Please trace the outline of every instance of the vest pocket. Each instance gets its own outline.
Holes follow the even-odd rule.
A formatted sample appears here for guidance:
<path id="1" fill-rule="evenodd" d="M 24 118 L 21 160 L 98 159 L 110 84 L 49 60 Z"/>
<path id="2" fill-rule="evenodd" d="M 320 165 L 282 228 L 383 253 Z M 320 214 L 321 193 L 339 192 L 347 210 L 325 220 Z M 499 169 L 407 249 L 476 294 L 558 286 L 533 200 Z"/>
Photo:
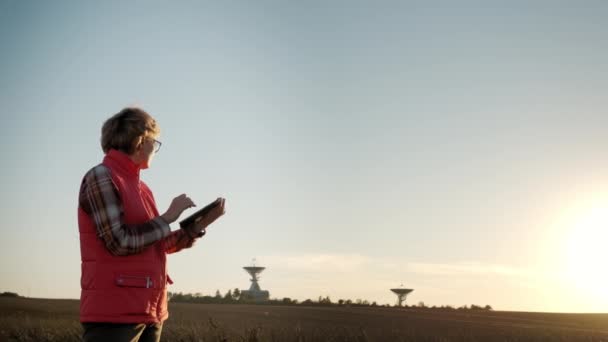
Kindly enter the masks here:
<path id="1" fill-rule="evenodd" d="M 115 284 L 120 287 L 125 287 L 148 288 L 154 288 L 154 284 L 152 278 L 149 276 L 145 276 L 123 275 L 118 275 L 115 280 Z"/>

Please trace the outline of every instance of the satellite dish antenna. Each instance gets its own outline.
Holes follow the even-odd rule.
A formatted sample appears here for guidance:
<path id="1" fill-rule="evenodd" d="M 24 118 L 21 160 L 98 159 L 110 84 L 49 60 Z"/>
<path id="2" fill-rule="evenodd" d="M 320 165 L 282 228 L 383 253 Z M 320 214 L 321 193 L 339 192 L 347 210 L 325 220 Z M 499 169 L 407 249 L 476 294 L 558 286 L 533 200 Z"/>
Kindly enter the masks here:
<path id="1" fill-rule="evenodd" d="M 252 261 L 252 266 L 243 267 L 243 269 L 251 275 L 251 285 L 249 290 L 245 290 L 241 291 L 242 295 L 250 297 L 255 300 L 269 300 L 269 292 L 267 291 L 261 290 L 260 286 L 258 282 L 260 273 L 265 270 L 265 267 L 255 266 L 255 261 L 256 263 L 255 257 Z"/>
<path id="2" fill-rule="evenodd" d="M 390 289 L 391 291 L 397 295 L 397 305 L 402 307 L 402 303 L 405 302 L 407 295 L 414 291 L 412 290 L 414 289 L 409 289 L 403 288 L 403 284 L 402 283 L 400 288 L 396 288 Z"/>

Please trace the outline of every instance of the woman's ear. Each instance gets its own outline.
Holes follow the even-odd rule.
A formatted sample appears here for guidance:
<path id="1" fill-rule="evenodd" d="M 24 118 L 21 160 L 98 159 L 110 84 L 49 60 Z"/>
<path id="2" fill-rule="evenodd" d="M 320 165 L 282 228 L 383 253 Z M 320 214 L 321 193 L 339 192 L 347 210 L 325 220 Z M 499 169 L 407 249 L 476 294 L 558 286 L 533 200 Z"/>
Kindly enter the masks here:
<path id="1" fill-rule="evenodd" d="M 141 150 L 143 147 L 145 139 L 144 137 L 140 137 L 139 136 L 137 145 L 136 149 L 138 150 Z"/>
<path id="2" fill-rule="evenodd" d="M 141 150 L 143 145 L 143 137 L 139 137 L 137 138 L 136 138 L 133 144 L 134 146 L 134 153 L 135 153 Z"/>

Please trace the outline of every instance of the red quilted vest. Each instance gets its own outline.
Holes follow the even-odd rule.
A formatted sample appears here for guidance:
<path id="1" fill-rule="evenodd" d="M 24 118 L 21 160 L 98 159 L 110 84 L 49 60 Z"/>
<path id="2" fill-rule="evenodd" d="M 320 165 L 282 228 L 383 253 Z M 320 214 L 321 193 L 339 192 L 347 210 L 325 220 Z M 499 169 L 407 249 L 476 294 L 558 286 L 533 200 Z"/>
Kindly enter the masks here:
<path id="1" fill-rule="evenodd" d="M 78 214 L 81 254 L 81 287 L 80 322 L 145 323 L 158 323 L 168 319 L 166 285 L 169 280 L 166 271 L 166 256 L 163 245 L 160 241 L 146 248 L 142 253 L 126 256 L 113 256 L 106 248 L 102 240 L 97 236 L 92 218 L 79 207 Z M 110 150 L 105 157 L 102 164 L 95 167 L 108 167 L 114 183 L 119 191 L 124 209 L 124 223 L 129 224 L 136 224 L 145 222 L 159 215 L 151 191 L 139 178 L 139 167 L 134 164 L 125 153 L 114 150 Z"/>

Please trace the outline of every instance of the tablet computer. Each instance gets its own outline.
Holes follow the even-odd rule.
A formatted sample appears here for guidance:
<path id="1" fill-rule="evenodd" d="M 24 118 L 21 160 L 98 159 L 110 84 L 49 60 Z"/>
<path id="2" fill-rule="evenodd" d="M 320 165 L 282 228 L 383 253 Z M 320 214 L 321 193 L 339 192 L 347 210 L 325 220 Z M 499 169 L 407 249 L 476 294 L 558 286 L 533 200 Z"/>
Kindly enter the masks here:
<path id="1" fill-rule="evenodd" d="M 180 227 L 183 228 L 187 227 L 194 223 L 198 218 L 203 217 L 208 214 L 211 210 L 221 204 L 219 199 L 207 205 L 203 208 L 194 213 L 183 220 L 179 222 Z"/>

